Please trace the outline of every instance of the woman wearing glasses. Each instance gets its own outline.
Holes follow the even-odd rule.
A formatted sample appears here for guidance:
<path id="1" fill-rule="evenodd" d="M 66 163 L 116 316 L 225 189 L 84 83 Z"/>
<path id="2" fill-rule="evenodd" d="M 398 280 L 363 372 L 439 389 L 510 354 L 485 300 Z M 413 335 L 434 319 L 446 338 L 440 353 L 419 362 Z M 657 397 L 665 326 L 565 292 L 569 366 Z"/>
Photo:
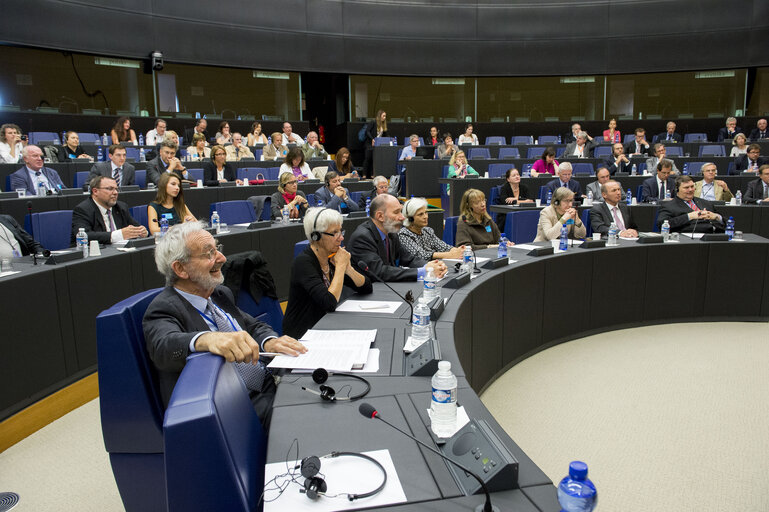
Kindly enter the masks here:
<path id="1" fill-rule="evenodd" d="M 287 205 L 289 206 L 289 218 L 294 219 L 303 218 L 308 208 L 308 203 L 304 192 L 298 190 L 298 180 L 292 173 L 285 173 L 280 175 L 279 180 L 278 191 L 271 196 L 271 214 L 273 219 L 282 219 L 282 209 Z"/>
<path id="2" fill-rule="evenodd" d="M 350 262 L 350 253 L 340 246 L 345 237 L 342 228 L 342 215 L 336 210 L 325 208 L 309 208 L 304 219 L 304 231 L 310 243 L 308 247 L 295 258 L 292 266 L 288 305 L 283 322 L 283 334 L 299 339 L 306 331 L 314 326 L 326 313 L 335 311 L 339 302 L 345 299 L 353 292 L 368 294 L 372 292 L 371 281 L 356 270 Z"/>

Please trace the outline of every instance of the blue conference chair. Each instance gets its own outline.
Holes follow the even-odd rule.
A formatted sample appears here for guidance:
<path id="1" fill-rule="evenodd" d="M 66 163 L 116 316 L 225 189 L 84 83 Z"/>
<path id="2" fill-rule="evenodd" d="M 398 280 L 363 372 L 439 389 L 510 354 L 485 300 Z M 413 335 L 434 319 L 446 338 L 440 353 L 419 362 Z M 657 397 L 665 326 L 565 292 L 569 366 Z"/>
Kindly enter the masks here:
<path id="1" fill-rule="evenodd" d="M 149 232 L 148 215 L 148 205 L 138 205 L 130 208 L 130 213 L 132 217 L 143 225 Z"/>
<path id="2" fill-rule="evenodd" d="M 242 180 L 257 180 L 258 169 L 254 168 L 238 168 L 237 171 L 237 179 Z"/>
<path id="3" fill-rule="evenodd" d="M 506 214 L 505 223 L 505 232 L 509 240 L 517 244 L 532 242 L 536 237 L 540 211 L 536 210 L 525 210 L 514 212 L 510 212 Z"/>
<path id="4" fill-rule="evenodd" d="M 81 188 L 89 181 L 88 178 L 91 172 L 87 171 L 80 171 L 75 173 L 74 181 L 73 186 L 75 188 Z"/>
<path id="5" fill-rule="evenodd" d="M 146 189 L 146 170 L 136 170 L 135 173 L 135 184 L 139 186 L 141 190 L 142 189 Z"/>
<path id="6" fill-rule="evenodd" d="M 698 156 L 717 156 L 721 157 L 726 156 L 724 146 L 720 144 L 715 144 L 711 145 L 701 145 L 699 148 L 699 152 Z"/>
<path id="7" fill-rule="evenodd" d="M 533 137 L 531 136 L 524 136 L 520 135 L 518 136 L 513 136 L 511 139 L 511 145 L 522 145 L 533 144 Z"/>
<path id="8" fill-rule="evenodd" d="M 191 181 L 195 181 L 196 182 L 199 180 L 204 180 L 204 170 L 201 168 L 188 168 L 188 176 Z"/>
<path id="9" fill-rule="evenodd" d="M 499 149 L 498 159 L 516 158 L 520 158 L 520 153 L 518 148 L 510 147 L 503 147 Z"/>
<path id="10" fill-rule="evenodd" d="M 488 171 L 490 178 L 495 178 L 504 177 L 506 171 L 512 167 L 510 164 L 493 163 L 489 164 Z"/>
<path id="11" fill-rule="evenodd" d="M 489 197 L 487 203 L 487 212 L 491 214 L 490 210 L 490 206 L 497 204 L 497 200 L 499 196 L 501 186 L 495 186 L 490 189 Z"/>
<path id="12" fill-rule="evenodd" d="M 544 147 L 529 147 L 527 150 L 527 154 L 526 158 L 529 159 L 536 159 L 541 157 L 541 156 L 544 152 L 546 148 Z"/>
<path id="13" fill-rule="evenodd" d="M 694 176 L 702 174 L 702 166 L 707 162 L 688 162 L 683 164 L 683 168 L 682 170 L 683 174 L 686 174 Z"/>
<path id="14" fill-rule="evenodd" d="M 707 142 L 707 133 L 694 132 L 696 133 L 688 133 L 684 135 L 684 143 L 699 142 Z"/>
<path id="15" fill-rule="evenodd" d="M 590 238 L 592 235 L 592 231 L 590 215 L 590 209 L 584 209 L 581 215 L 581 219 L 586 229 L 586 238 Z"/>
<path id="16" fill-rule="evenodd" d="M 123 503 L 127 512 L 167 511 L 163 432 L 162 427 L 164 411 L 157 380 L 157 375 L 146 351 L 142 325 L 142 318 L 149 304 L 162 289 L 153 289 L 133 296 L 100 313 L 96 318 L 98 367 L 101 420 L 104 442 Z"/>
<path id="17" fill-rule="evenodd" d="M 393 144 L 393 139 L 389 137 L 378 137 L 374 139 L 375 141 L 375 146 L 389 146 Z"/>
<path id="18" fill-rule="evenodd" d="M 264 173 L 265 179 L 270 180 L 277 180 L 279 176 L 280 167 L 269 167 L 265 169 L 264 168 Z"/>
<path id="19" fill-rule="evenodd" d="M 445 219 L 443 235 L 442 238 L 444 242 L 452 246 L 456 245 L 455 244 L 456 231 L 457 229 L 458 216 L 452 216 Z"/>
<path id="20" fill-rule="evenodd" d="M 6 176 L 5 183 L 5 191 L 13 191 L 11 188 L 11 178 L 10 174 Z"/>
<path id="21" fill-rule="evenodd" d="M 243 223 L 248 223 L 256 221 L 256 214 L 252 203 L 247 200 L 234 200 L 232 201 L 215 202 L 210 205 L 210 215 L 216 210 L 219 215 L 220 221 L 229 225 L 233 225 Z"/>
<path id="22" fill-rule="evenodd" d="M 303 240 L 296 243 L 294 249 L 294 258 L 295 258 L 310 245 L 308 240 Z"/>
<path id="23" fill-rule="evenodd" d="M 599 145 L 594 148 L 593 154 L 594 158 L 603 158 L 607 157 L 611 155 L 612 150 L 611 146 L 607 145 Z"/>
<path id="24" fill-rule="evenodd" d="M 542 145 L 557 144 L 559 143 L 559 137 L 556 135 L 542 135 L 538 137 L 538 145 Z"/>
<path id="25" fill-rule="evenodd" d="M 491 159 L 489 148 L 482 148 L 474 147 L 469 150 L 467 158 L 470 159 Z"/>
<path id="26" fill-rule="evenodd" d="M 506 144 L 506 138 L 503 136 L 487 136 L 485 140 L 485 145 L 502 145 Z"/>
<path id="27" fill-rule="evenodd" d="M 637 188 L 636 195 L 637 201 L 639 204 L 642 203 L 642 191 L 643 187 L 644 186 L 640 185 Z"/>
<path id="28" fill-rule="evenodd" d="M 72 226 L 72 210 L 59 210 L 53 211 L 28 214 L 25 217 L 25 227 L 28 227 L 31 236 L 47 249 L 52 250 L 61 250 L 71 247 L 70 243 Z"/>
<path id="29" fill-rule="evenodd" d="M 267 444 L 266 436 L 243 383 L 232 364 L 227 364 L 222 357 L 207 353 L 198 353 L 189 357 L 172 394 L 163 424 L 163 435 L 165 455 L 165 475 L 169 512 L 194 510 L 249 511 L 257 510 L 263 486 Z"/>
<path id="30" fill-rule="evenodd" d="M 635 139 L 635 134 L 633 133 L 628 133 L 630 134 L 625 134 L 623 141 L 623 144 L 627 144 L 631 142 Z"/>
<path id="31" fill-rule="evenodd" d="M 592 163 L 581 162 L 581 163 L 572 163 L 573 175 L 584 175 L 591 176 L 595 174 L 595 170 Z"/>
<path id="32" fill-rule="evenodd" d="M 140 158 L 140 151 L 138 147 L 134 147 L 128 146 L 129 147 L 125 147 L 126 153 L 126 158 L 131 160 L 135 162 L 138 162 Z"/>
<path id="33" fill-rule="evenodd" d="M 674 156 L 681 157 L 683 156 L 683 148 L 679 145 L 667 145 L 665 146 L 666 152 L 666 156 L 670 157 Z"/>
<path id="34" fill-rule="evenodd" d="M 79 139 L 81 144 L 98 144 L 102 141 L 99 135 L 95 133 L 79 132 Z"/>
<path id="35" fill-rule="evenodd" d="M 51 144 L 55 143 L 58 144 L 59 142 L 59 135 L 55 132 L 29 132 L 28 136 L 30 144 L 40 144 L 44 142 Z"/>

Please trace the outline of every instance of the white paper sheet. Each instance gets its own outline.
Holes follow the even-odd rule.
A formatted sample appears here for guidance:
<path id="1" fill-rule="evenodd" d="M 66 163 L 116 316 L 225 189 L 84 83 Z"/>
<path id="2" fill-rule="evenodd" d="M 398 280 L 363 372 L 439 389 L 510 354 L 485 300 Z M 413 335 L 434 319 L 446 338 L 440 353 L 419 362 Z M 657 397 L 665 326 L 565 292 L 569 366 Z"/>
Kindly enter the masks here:
<path id="1" fill-rule="evenodd" d="M 346 373 L 377 373 L 379 370 L 379 360 L 380 350 L 376 348 L 369 349 L 367 360 L 364 366 L 360 369 L 354 369 Z M 294 369 L 290 372 L 293 374 L 311 374 L 315 369 Z"/>
<path id="2" fill-rule="evenodd" d="M 680 235 L 686 237 L 688 237 L 694 239 L 700 239 L 705 234 L 703 233 L 685 233 L 681 232 Z"/>
<path id="3" fill-rule="evenodd" d="M 529 251 L 530 250 L 541 248 L 542 246 L 535 245 L 531 244 L 517 244 L 511 247 L 514 249 L 517 249 Z"/>
<path id="4" fill-rule="evenodd" d="M 476 265 L 480 265 L 489 260 L 491 259 L 487 257 L 480 257 L 480 256 L 476 258 Z M 457 263 L 461 263 L 463 261 L 460 259 L 445 259 L 442 261 L 446 262 L 450 262 L 453 264 Z"/>
<path id="5" fill-rule="evenodd" d="M 456 425 L 454 430 L 451 435 L 453 435 L 457 432 L 463 427 L 470 421 L 468 414 L 463 406 L 457 406 L 457 412 Z M 428 408 L 427 411 L 430 418 L 432 417 L 432 412 L 430 408 Z M 450 435 L 446 437 L 451 437 Z"/>
<path id="6" fill-rule="evenodd" d="M 330 371 L 349 371 L 356 366 L 363 367 L 368 360 L 370 346 L 374 342 L 376 335 L 376 330 L 308 330 L 300 341 L 307 347 L 308 351 L 295 357 L 286 355 L 277 355 L 267 366 L 271 368 L 307 369 L 324 368 Z"/>
<path id="7" fill-rule="evenodd" d="M 403 302 L 399 301 L 374 301 L 352 300 L 347 300 L 336 307 L 336 312 L 369 313 L 394 314 Z"/>
<path id="8" fill-rule="evenodd" d="M 368 492 L 374 489 L 382 479 L 381 470 L 369 461 L 356 457 L 322 458 L 321 463 L 321 472 L 328 487 L 326 495 L 312 501 L 298 491 L 303 488 L 304 479 L 298 470 L 293 470 L 298 461 L 272 463 L 265 466 L 265 512 L 328 512 L 373 507 L 379 507 L 408 501 L 407 500 L 388 449 L 364 452 L 382 464 L 387 474 L 387 482 L 383 490 L 378 495 L 350 502 L 347 498 L 347 493 L 356 494 Z M 287 486 L 281 495 L 278 491 L 279 487 Z M 286 475 L 288 466 L 292 475 Z M 341 495 L 335 498 L 329 497 L 337 494 Z"/>
<path id="9" fill-rule="evenodd" d="M 18 273 L 22 272 L 20 271 L 7 271 L 3 272 L 0 272 L 0 277 L 3 277 L 12 275 Z"/>

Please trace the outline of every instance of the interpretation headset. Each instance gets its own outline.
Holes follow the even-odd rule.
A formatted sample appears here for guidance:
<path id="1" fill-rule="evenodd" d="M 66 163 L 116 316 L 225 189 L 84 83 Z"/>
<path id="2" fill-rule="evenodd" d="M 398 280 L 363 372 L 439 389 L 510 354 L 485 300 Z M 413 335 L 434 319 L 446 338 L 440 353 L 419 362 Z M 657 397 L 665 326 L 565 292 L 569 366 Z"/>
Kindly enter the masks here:
<path id="1" fill-rule="evenodd" d="M 310 234 L 311 241 L 316 242 L 320 241 L 321 238 L 323 234 L 316 229 L 318 220 L 319 218 L 325 210 L 329 210 L 329 208 L 324 208 L 316 214 L 313 224 L 312 231 Z"/>
<path id="2" fill-rule="evenodd" d="M 320 385 L 319 390 L 310 389 L 304 386 L 301 389 L 310 393 L 318 395 L 323 401 L 353 401 L 362 398 L 368 394 L 371 388 L 370 383 L 364 378 L 355 374 L 341 373 L 334 373 L 332 375 L 359 380 L 365 384 L 365 390 L 357 395 L 338 397 L 336 396 L 336 390 L 330 386 L 324 385 L 330 375 L 326 369 L 319 368 L 312 372 L 313 381 Z"/>
<path id="3" fill-rule="evenodd" d="M 403 211 L 405 214 L 407 219 L 410 224 L 413 224 L 414 220 L 414 215 L 412 212 L 410 215 L 409 204 L 412 202 L 413 198 L 412 198 L 408 200 L 407 200 L 403 206 Z"/>
<path id="4" fill-rule="evenodd" d="M 310 500 L 315 500 L 321 496 L 331 497 L 345 496 L 351 502 L 357 499 L 361 499 L 373 496 L 382 491 L 386 484 L 387 480 L 387 473 L 383 466 L 375 459 L 365 454 L 352 452 L 332 452 L 321 457 L 315 456 L 306 457 L 293 469 L 300 469 L 302 475 L 305 479 L 303 486 L 300 492 L 305 494 Z M 369 461 L 377 466 L 382 473 L 383 477 L 382 481 L 378 487 L 371 491 L 359 494 L 341 493 L 334 495 L 326 495 L 327 484 L 323 477 L 319 476 L 321 464 L 320 459 L 325 458 L 335 458 L 340 456 L 355 457 L 361 458 Z"/>

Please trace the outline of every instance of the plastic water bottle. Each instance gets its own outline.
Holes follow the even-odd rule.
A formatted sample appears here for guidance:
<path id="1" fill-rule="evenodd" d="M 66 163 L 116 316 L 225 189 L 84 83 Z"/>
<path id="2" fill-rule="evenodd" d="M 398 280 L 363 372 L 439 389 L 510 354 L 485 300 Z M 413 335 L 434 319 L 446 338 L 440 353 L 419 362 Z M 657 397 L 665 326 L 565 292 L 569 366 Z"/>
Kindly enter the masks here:
<path id="1" fill-rule="evenodd" d="M 140 146 L 144 146 L 144 138 L 143 134 L 140 133 L 138 139 L 138 145 Z"/>
<path id="2" fill-rule="evenodd" d="M 145 153 L 144 148 L 141 148 L 139 154 L 139 158 L 140 162 L 146 162 L 146 157 Z"/>
<path id="3" fill-rule="evenodd" d="M 667 242 L 669 240 L 670 230 L 670 225 L 668 221 L 669 220 L 665 220 L 662 225 L 661 228 L 661 233 L 663 238 L 663 242 Z"/>
<path id="4" fill-rule="evenodd" d="M 323 201 L 321 199 L 317 199 L 317 207 L 323 207 Z"/>
<path id="5" fill-rule="evenodd" d="M 734 235 L 735 229 L 735 222 L 732 216 L 730 216 L 726 224 L 726 227 L 725 232 L 728 237 L 729 240 L 732 240 Z"/>
<path id="6" fill-rule="evenodd" d="M 635 164 L 633 164 L 631 170 L 631 175 L 635 176 L 636 174 L 637 176 L 637 165 Z"/>
<path id="7" fill-rule="evenodd" d="M 366 198 L 365 208 L 366 216 L 369 217 L 370 215 L 370 210 L 371 198 L 369 197 Z"/>
<path id="8" fill-rule="evenodd" d="M 457 416 L 457 380 L 455 376 L 451 371 L 451 363 L 448 361 L 440 361 L 438 364 L 438 370 L 432 378 L 431 417 L 431 430 L 439 437 L 449 437 L 455 433 Z"/>
<path id="9" fill-rule="evenodd" d="M 560 238 L 559 251 L 566 251 L 568 248 L 568 233 L 569 229 L 568 225 L 564 224 L 561 229 Z"/>
<path id="10" fill-rule="evenodd" d="M 685 163 L 683 164 L 682 175 L 689 175 L 689 165 L 688 163 Z"/>
<path id="11" fill-rule="evenodd" d="M 618 227 L 615 222 L 612 222 L 609 229 L 608 234 L 608 239 L 607 246 L 618 246 L 618 239 L 619 231 Z"/>
<path id="12" fill-rule="evenodd" d="M 497 258 L 508 258 L 508 252 L 507 243 L 508 241 L 504 233 L 501 233 L 499 243 L 498 249 Z"/>
<path id="13" fill-rule="evenodd" d="M 471 247 L 468 244 L 463 251 L 463 259 L 460 271 L 470 273 L 471 275 L 474 269 L 473 258 L 473 252 Z"/>
<path id="14" fill-rule="evenodd" d="M 546 205 L 550 205 L 551 204 L 552 196 L 553 195 L 551 190 L 548 190 L 547 196 L 546 199 Z"/>
<path id="15" fill-rule="evenodd" d="M 44 183 L 42 181 L 38 181 L 37 188 L 37 196 L 39 197 L 43 197 L 47 195 L 47 190 Z"/>
<path id="16" fill-rule="evenodd" d="M 430 339 L 430 310 L 424 296 L 420 297 L 416 306 L 413 312 L 411 334 L 413 341 L 418 342 L 423 342 Z"/>
<path id="17" fill-rule="evenodd" d="M 670 198 L 671 200 L 671 192 L 669 187 L 666 187 L 665 199 L 669 200 Z"/>
<path id="18" fill-rule="evenodd" d="M 423 281 L 423 292 L 422 296 L 426 299 L 427 303 L 429 303 L 437 297 L 439 296 L 439 290 L 437 286 L 437 279 L 435 275 L 434 270 L 431 266 L 426 269 L 426 274 Z"/>
<path id="19" fill-rule="evenodd" d="M 736 205 L 742 205 L 742 194 L 740 190 L 739 189 L 736 193 L 735 197 L 736 201 Z"/>
<path id="20" fill-rule="evenodd" d="M 594 199 L 592 190 L 588 190 L 586 204 L 586 206 L 588 206 L 592 205 Z"/>
<path id="21" fill-rule="evenodd" d="M 289 206 L 285 204 L 282 210 L 282 223 L 285 224 L 289 224 L 290 213 L 289 212 Z"/>
<path id="22" fill-rule="evenodd" d="M 587 478 L 588 468 L 586 463 L 579 461 L 572 461 L 569 466 L 569 474 L 560 481 L 557 492 L 558 500 L 563 512 L 590 512 L 594 510 L 597 504 L 597 491 L 595 486 L 591 480 Z"/>
<path id="23" fill-rule="evenodd" d="M 219 215 L 217 211 L 214 211 L 211 217 L 211 227 L 213 227 L 214 228 L 216 233 L 219 234 L 220 232 L 220 219 Z"/>
<path id="24" fill-rule="evenodd" d="M 88 237 L 84 229 L 85 228 L 79 228 L 78 232 L 76 236 L 76 247 L 82 251 L 84 259 L 89 256 L 89 242 Z"/>
<path id="25" fill-rule="evenodd" d="M 110 145 L 110 141 L 106 133 L 103 133 L 102 138 L 102 145 L 104 146 L 108 146 Z"/>
<path id="26" fill-rule="evenodd" d="M 165 235 L 167 232 L 169 227 L 168 220 L 163 214 L 159 222 L 160 226 L 161 237 Z"/>
<path id="27" fill-rule="evenodd" d="M 97 161 L 101 162 L 104 161 L 104 154 L 103 150 L 101 146 L 99 146 L 97 150 Z"/>
<path id="28" fill-rule="evenodd" d="M 633 205 L 632 204 L 632 192 L 630 188 L 627 190 L 626 197 L 626 204 L 629 206 Z"/>

